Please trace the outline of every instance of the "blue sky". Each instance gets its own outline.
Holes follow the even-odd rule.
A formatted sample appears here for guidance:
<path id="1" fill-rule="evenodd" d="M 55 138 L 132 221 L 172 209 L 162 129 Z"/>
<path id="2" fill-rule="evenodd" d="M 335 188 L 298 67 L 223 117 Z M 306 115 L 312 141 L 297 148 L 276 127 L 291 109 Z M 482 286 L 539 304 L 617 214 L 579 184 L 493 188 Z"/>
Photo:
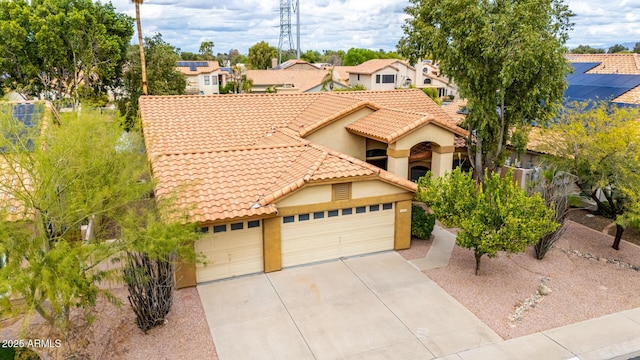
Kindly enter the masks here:
<path id="1" fill-rule="evenodd" d="M 280 21 L 279 12 L 280 0 L 228 0 L 223 2 L 218 0 L 146 0 L 141 7 L 143 35 L 149 36 L 159 31 L 165 40 L 184 51 L 197 52 L 201 41 L 211 41 L 215 42 L 214 53 L 227 52 L 231 49 L 237 49 L 245 55 L 251 45 L 263 40 L 274 46 L 278 46 Z M 340 49 L 347 51 L 351 47 L 392 50 L 403 34 L 401 27 L 406 17 L 403 9 L 409 4 L 409 0 L 300 0 L 301 30 L 301 51 L 309 50 Z M 565 0 L 576 16 L 572 19 L 575 24 L 568 46 L 573 47 L 583 44 L 606 48 L 616 43 L 634 43 L 640 40 L 640 0 Z M 130 0 L 111 0 L 117 10 L 135 17 L 134 7 Z M 292 14 L 293 43 L 295 47 L 295 14 Z"/>

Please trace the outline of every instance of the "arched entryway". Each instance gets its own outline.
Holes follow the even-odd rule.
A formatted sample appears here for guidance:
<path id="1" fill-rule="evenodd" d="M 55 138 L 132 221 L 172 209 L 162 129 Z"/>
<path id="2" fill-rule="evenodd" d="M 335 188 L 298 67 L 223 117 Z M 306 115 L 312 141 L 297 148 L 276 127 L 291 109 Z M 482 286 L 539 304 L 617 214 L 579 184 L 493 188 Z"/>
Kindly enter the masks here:
<path id="1" fill-rule="evenodd" d="M 409 162 L 408 166 L 409 170 L 408 178 L 412 181 L 417 182 L 418 179 L 423 176 L 431 169 L 432 151 L 432 146 L 431 142 L 421 142 L 411 147 L 408 162 Z"/>

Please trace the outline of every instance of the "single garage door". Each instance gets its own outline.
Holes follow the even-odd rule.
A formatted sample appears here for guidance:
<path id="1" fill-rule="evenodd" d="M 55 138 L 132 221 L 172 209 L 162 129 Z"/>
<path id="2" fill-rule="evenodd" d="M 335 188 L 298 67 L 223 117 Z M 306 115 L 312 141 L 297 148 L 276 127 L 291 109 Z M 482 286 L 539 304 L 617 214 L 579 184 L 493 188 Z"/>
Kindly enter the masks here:
<path id="1" fill-rule="evenodd" d="M 259 272 L 263 272 L 263 251 L 262 230 L 259 219 L 254 221 L 241 222 L 223 225 L 217 225 L 209 228 L 206 235 L 195 243 L 195 253 L 203 253 L 206 257 L 207 265 L 196 264 L 196 282 L 203 282 Z"/>
<path id="2" fill-rule="evenodd" d="M 282 263 L 283 267 L 303 264 L 393 249 L 394 245 L 394 226 L 395 216 L 392 203 L 387 203 L 317 212 L 283 217 L 282 232 Z"/>

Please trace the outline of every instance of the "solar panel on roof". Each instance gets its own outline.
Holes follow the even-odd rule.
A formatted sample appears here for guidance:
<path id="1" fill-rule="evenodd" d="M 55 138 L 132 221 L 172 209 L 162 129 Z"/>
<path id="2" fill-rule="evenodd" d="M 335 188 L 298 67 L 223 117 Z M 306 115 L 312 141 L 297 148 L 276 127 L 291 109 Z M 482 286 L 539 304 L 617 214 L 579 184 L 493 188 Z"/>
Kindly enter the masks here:
<path id="1" fill-rule="evenodd" d="M 209 62 L 205 61 L 179 61 L 177 64 L 178 67 L 189 67 L 190 71 L 197 71 L 197 67 L 207 67 Z"/>
<path id="2" fill-rule="evenodd" d="M 604 100 L 612 100 L 634 88 L 640 86 L 640 75 L 620 74 L 590 74 L 584 73 L 600 63 L 571 63 L 575 70 L 574 73 L 567 76 L 568 87 L 565 93 L 565 99 L 569 101 Z"/>
<path id="3" fill-rule="evenodd" d="M 574 74 L 582 74 L 588 71 L 601 64 L 600 62 L 589 62 L 585 63 L 571 63 L 574 69 Z"/>

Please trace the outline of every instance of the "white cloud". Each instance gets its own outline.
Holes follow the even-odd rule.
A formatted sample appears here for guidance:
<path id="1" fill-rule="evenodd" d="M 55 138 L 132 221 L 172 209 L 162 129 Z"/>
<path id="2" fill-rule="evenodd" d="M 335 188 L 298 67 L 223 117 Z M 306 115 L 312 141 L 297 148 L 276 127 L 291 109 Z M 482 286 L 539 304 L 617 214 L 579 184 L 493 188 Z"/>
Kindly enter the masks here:
<path id="1" fill-rule="evenodd" d="M 156 32 L 162 33 L 164 40 L 185 51 L 197 52 L 201 41 L 209 40 L 215 43 L 214 52 L 225 52 L 235 48 L 246 54 L 250 46 L 263 40 L 274 46 L 278 46 L 279 34 L 279 0 L 229 0 L 224 2 L 201 0 L 146 0 L 141 6 L 141 15 L 144 35 L 149 36 Z M 392 50 L 403 35 L 401 27 L 407 17 L 402 10 L 410 4 L 408 0 L 393 1 L 385 0 L 302 0 L 300 5 L 301 25 L 301 50 L 348 49 L 352 47 Z M 603 2 L 594 0 L 568 0 L 567 4 L 576 15 L 573 19 L 575 25 L 567 46 L 572 47 L 582 44 L 605 47 L 618 43 L 634 43 L 640 40 L 640 0 L 628 0 Z M 130 0 L 111 0 L 117 10 L 135 16 L 134 6 Z M 292 13 L 293 42 L 295 43 L 295 14 Z"/>

